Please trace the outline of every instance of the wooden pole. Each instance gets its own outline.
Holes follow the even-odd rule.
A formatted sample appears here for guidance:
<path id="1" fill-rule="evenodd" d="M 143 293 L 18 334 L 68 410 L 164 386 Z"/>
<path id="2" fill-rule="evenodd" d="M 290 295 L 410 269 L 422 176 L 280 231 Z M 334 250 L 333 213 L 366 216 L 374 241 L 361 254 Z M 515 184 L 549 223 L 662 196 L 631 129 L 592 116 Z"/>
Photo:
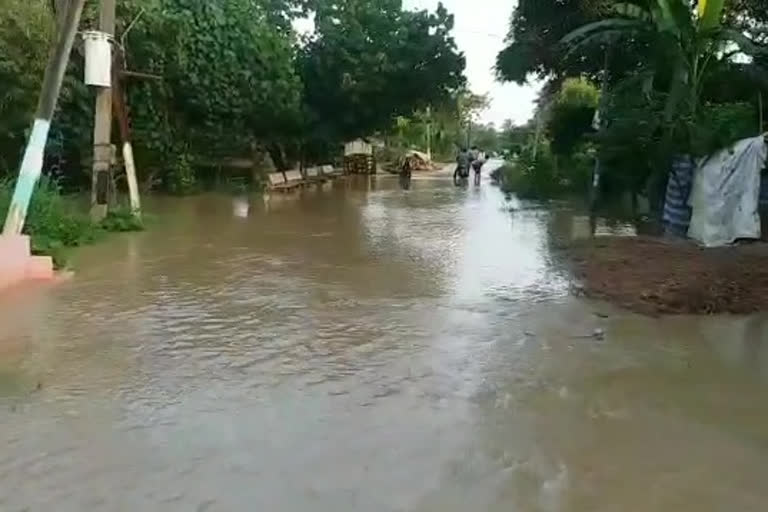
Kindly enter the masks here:
<path id="1" fill-rule="evenodd" d="M 107 213 L 110 196 L 111 182 L 111 162 L 112 154 L 111 137 L 112 115 L 112 91 L 108 86 L 98 89 L 95 107 L 93 165 L 92 182 L 91 207 L 91 218 L 95 221 L 103 220 Z M 99 27 L 101 31 L 110 35 L 114 35 L 115 30 L 116 0 L 100 0 L 100 16 Z"/>
<path id="2" fill-rule="evenodd" d="M 470 148 L 472 144 L 471 139 L 472 141 L 472 137 L 473 119 L 471 115 L 470 117 L 467 129 L 467 149 L 469 149 Z"/>
<path id="3" fill-rule="evenodd" d="M 610 55 L 610 47 L 606 47 L 604 55 L 604 65 L 599 102 L 593 122 L 597 125 L 593 127 L 599 132 L 603 129 L 603 118 L 608 92 L 608 70 Z M 589 192 L 590 211 L 594 212 L 596 207 L 599 194 L 601 176 L 602 172 L 601 162 L 598 154 L 596 154 L 594 164 L 592 180 Z M 636 194 L 633 189 L 632 193 L 633 215 L 635 212 Z"/>
<path id="4" fill-rule="evenodd" d="M 427 155 L 431 163 L 432 157 L 432 123 L 431 106 L 427 106 L 427 124 L 426 128 L 427 148 Z"/>
<path id="5" fill-rule="evenodd" d="M 543 129 L 543 115 L 540 113 L 536 115 L 536 125 L 534 139 L 534 145 L 532 155 L 534 162 L 536 162 L 538 155 L 538 150 L 539 142 Z"/>
<path id="6" fill-rule="evenodd" d="M 30 200 L 35 186 L 41 174 L 45 147 L 51 122 L 79 24 L 85 0 L 69 0 L 66 11 L 58 12 L 56 42 L 46 68 L 34 121 L 22 161 L 18 178 L 3 230 L 3 235 L 19 235 L 22 231 Z"/>
<path id="7" fill-rule="evenodd" d="M 141 206 L 130 132 L 130 125 L 128 115 L 126 97 L 121 81 L 123 63 L 122 52 L 113 61 L 112 78 L 113 110 L 118 123 L 121 138 L 123 159 L 125 168 L 129 192 L 131 210 L 134 216 L 140 219 L 141 213 Z"/>

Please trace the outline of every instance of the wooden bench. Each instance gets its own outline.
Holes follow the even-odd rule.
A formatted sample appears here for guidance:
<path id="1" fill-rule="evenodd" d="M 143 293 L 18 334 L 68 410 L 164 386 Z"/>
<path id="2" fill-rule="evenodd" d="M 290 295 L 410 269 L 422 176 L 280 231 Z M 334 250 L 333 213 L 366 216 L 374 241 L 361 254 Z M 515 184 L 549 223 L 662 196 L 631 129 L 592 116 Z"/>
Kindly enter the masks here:
<path id="1" fill-rule="evenodd" d="M 320 171 L 323 177 L 330 178 L 334 178 L 342 176 L 343 172 L 339 170 L 334 169 L 333 165 L 324 165 L 320 167 Z"/>
<path id="2" fill-rule="evenodd" d="M 290 182 L 287 178 L 287 173 L 282 173 L 278 172 L 268 174 L 268 191 L 277 191 L 286 192 L 301 186 L 304 180 L 300 179 L 298 183 L 294 180 Z"/>
<path id="3" fill-rule="evenodd" d="M 297 188 L 302 186 L 306 183 L 303 176 L 299 170 L 292 170 L 286 171 L 284 173 L 287 185 L 292 188 Z"/>
<path id="4" fill-rule="evenodd" d="M 307 182 L 314 183 L 322 183 L 326 181 L 326 178 L 322 174 L 320 167 L 310 167 L 305 169 L 305 175 Z"/>

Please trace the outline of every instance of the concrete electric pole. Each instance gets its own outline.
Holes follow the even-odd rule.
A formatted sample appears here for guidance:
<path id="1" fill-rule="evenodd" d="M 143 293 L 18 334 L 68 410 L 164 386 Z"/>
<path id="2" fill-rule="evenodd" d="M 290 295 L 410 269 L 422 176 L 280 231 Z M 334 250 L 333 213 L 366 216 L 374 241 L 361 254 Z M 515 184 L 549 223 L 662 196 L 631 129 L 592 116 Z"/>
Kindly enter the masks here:
<path id="1" fill-rule="evenodd" d="M 111 170 L 112 150 L 111 139 L 112 117 L 112 91 L 110 87 L 101 87 L 98 91 L 95 105 L 94 142 L 91 205 L 91 216 L 94 221 L 101 221 L 107 214 L 111 191 Z M 100 0 L 100 13 L 99 30 L 113 37 L 115 32 L 116 0 Z"/>
<path id="2" fill-rule="evenodd" d="M 14 193 L 4 226 L 3 234 L 11 236 L 20 234 L 23 228 L 30 200 L 36 184 L 41 174 L 46 143 L 51 122 L 77 31 L 85 0 L 70 0 L 66 2 L 60 2 L 55 5 L 59 8 L 57 15 L 57 31 L 55 45 L 50 55 L 43 79 L 39 100 L 32 128 L 24 154 Z"/>

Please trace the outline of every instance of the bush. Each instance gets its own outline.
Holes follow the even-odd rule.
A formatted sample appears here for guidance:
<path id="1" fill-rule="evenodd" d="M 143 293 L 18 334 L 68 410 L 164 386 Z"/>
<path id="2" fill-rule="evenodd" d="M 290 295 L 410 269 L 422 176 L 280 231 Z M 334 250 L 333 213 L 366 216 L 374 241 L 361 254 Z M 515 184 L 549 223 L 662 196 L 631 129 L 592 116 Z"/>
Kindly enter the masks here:
<path id="1" fill-rule="evenodd" d="M 617 198 L 628 192 L 648 194 L 655 212 L 660 209 L 664 195 L 667 176 L 674 153 L 691 152 L 695 158 L 710 155 L 742 138 L 756 135 L 758 124 L 756 109 L 748 103 L 730 103 L 708 104 L 702 106 L 695 121 L 679 118 L 672 124 L 664 123 L 665 96 L 658 94 L 644 95 L 632 90 L 619 90 L 608 101 L 604 118 L 607 127 L 598 134 L 599 154 L 602 166 L 601 195 L 605 198 Z"/>
<path id="2" fill-rule="evenodd" d="M 170 166 L 169 172 L 167 173 L 165 181 L 165 188 L 171 193 L 177 195 L 186 195 L 197 191 L 197 177 L 194 168 L 191 155 L 186 150 L 179 151 L 175 160 Z"/>
<path id="3" fill-rule="evenodd" d="M 552 153 L 548 142 L 539 143 L 539 148 L 534 159 L 532 146 L 525 147 L 517 158 L 501 167 L 497 175 L 503 191 L 515 194 L 522 198 L 533 199 L 543 199 L 561 197 L 566 195 L 586 193 L 591 174 L 591 166 L 594 159 L 589 149 L 580 150 L 571 157 L 559 159 Z"/>
<path id="4" fill-rule="evenodd" d="M 40 80 L 43 75 L 54 26 L 48 2 L 20 0 L 4 0 L 0 5 L 0 82 L 0 147 L 0 178 L 16 171 L 23 151 L 26 138 L 25 134 L 31 125 L 38 97 Z"/>
<path id="5" fill-rule="evenodd" d="M 529 148 L 521 153 L 517 161 L 515 179 L 511 184 L 515 187 L 517 195 L 527 198 L 548 198 L 558 195 L 563 187 L 558 176 L 556 160 L 547 146 L 540 144 L 539 150 L 534 158 L 533 151 Z"/>
<path id="6" fill-rule="evenodd" d="M 720 104 L 707 104 L 702 109 L 699 121 L 695 124 L 692 143 L 694 155 L 699 156 L 706 156 L 726 147 L 741 139 L 756 136 L 758 129 L 758 120 L 757 112 L 754 106 L 748 103 L 722 103 Z"/>
<path id="7" fill-rule="evenodd" d="M 595 113 L 599 103 L 600 91 L 587 80 L 579 78 L 571 78 L 565 80 L 550 109 L 550 118 L 547 124 L 547 128 L 551 142 L 552 150 L 555 154 L 563 156 L 570 156 L 585 139 L 586 135 L 592 132 L 592 125 Z"/>
<path id="8" fill-rule="evenodd" d="M 103 230 L 109 232 L 132 232 L 144 230 L 144 224 L 140 217 L 135 216 L 129 206 L 110 210 L 105 219 L 98 226 Z"/>
<path id="9" fill-rule="evenodd" d="M 30 203 L 23 233 L 30 235 L 32 252 L 38 255 L 47 255 L 52 257 L 57 268 L 64 267 L 66 263 L 65 250 L 94 242 L 106 232 L 116 232 L 135 231 L 143 229 L 143 223 L 124 208 L 112 211 L 102 223 L 94 225 L 75 196 L 64 196 L 55 182 L 44 177 L 37 186 Z M 15 185 L 14 180 L 0 180 L 0 215 L 4 217 L 8 210 Z"/>
<path id="10" fill-rule="evenodd" d="M 598 133 L 599 155 L 602 167 L 601 188 L 601 195 L 609 197 L 620 197 L 626 192 L 639 193 L 644 191 L 653 176 L 664 176 L 669 167 L 673 151 L 669 143 L 664 143 L 664 133 L 668 130 L 663 121 L 666 98 L 660 95 L 637 94 L 635 90 L 620 89 L 615 92 L 607 103 L 604 118 L 605 128 Z"/>

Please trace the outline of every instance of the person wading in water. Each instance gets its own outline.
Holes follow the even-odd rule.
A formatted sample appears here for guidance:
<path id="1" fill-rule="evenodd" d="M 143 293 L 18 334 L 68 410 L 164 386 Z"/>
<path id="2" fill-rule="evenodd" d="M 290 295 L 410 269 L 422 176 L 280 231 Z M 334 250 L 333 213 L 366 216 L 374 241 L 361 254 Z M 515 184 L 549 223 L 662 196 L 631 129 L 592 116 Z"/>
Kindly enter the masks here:
<path id="1" fill-rule="evenodd" d="M 474 185 L 479 186 L 481 182 L 481 174 L 482 168 L 487 161 L 487 154 L 481 151 L 477 151 L 475 156 L 472 162 L 472 168 L 474 171 Z"/>

